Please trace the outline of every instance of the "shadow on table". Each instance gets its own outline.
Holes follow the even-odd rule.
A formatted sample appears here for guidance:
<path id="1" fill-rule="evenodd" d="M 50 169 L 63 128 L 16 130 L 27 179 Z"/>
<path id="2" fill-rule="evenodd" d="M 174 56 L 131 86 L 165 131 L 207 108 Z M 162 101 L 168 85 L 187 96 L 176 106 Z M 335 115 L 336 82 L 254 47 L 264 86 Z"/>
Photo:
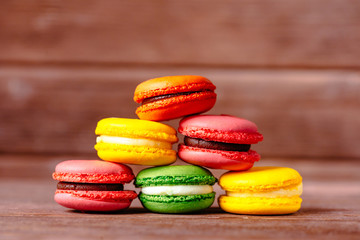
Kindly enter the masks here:
<path id="1" fill-rule="evenodd" d="M 123 210 L 111 212 L 84 212 L 76 210 L 68 210 L 68 212 L 76 214 L 83 214 L 96 215 L 94 214 L 100 215 L 116 215 L 135 214 L 158 214 L 156 213 L 151 212 L 144 208 L 129 208 Z M 221 214 L 225 213 L 224 211 L 219 208 L 211 208 L 196 212 L 186 213 L 178 214 L 180 213 L 174 214 L 165 214 L 168 215 L 202 215 L 217 214 Z"/>
<path id="2" fill-rule="evenodd" d="M 83 212 L 75 210 L 68 210 L 69 213 L 77 214 L 96 215 L 106 215 L 110 216 L 121 215 L 127 215 L 150 214 L 160 215 L 175 216 L 183 216 L 210 215 L 225 214 L 229 216 L 236 217 L 236 216 L 246 218 L 281 218 L 292 217 L 299 218 L 310 217 L 308 216 L 335 214 L 333 213 L 344 210 L 340 209 L 335 209 L 313 208 L 301 208 L 298 212 L 290 214 L 278 215 L 250 215 L 234 214 L 225 212 L 221 209 L 216 207 L 211 208 L 196 212 L 178 214 L 169 214 L 157 213 L 151 212 L 144 208 L 138 207 L 140 208 L 130 208 L 118 211 L 112 212 Z"/>
<path id="3" fill-rule="evenodd" d="M 320 208 L 309 208 L 303 207 L 305 208 L 302 208 L 295 214 L 300 215 L 323 215 L 336 212 L 342 211 L 342 212 L 347 210 L 343 209 L 338 209 Z"/>

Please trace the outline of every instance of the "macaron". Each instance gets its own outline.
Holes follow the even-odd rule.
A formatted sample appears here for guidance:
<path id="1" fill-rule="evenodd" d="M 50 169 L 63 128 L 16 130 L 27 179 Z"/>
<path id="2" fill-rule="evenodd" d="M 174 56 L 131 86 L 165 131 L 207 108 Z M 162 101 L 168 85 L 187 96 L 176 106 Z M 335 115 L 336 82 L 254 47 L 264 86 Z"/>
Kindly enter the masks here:
<path id="1" fill-rule="evenodd" d="M 65 207 L 81 211 L 101 211 L 101 212 L 122 210 L 129 207 L 133 199 L 137 198 L 137 194 L 133 191 L 127 191 L 123 190 L 123 184 L 131 182 L 134 178 L 134 175 L 131 169 L 125 165 L 97 160 L 69 160 L 60 163 L 57 165 L 53 174 L 53 179 L 58 180 L 57 188 L 54 199 L 59 204 Z"/>
<path id="2" fill-rule="evenodd" d="M 176 151 L 172 150 L 172 144 L 178 141 L 176 130 L 170 126 L 161 123 L 145 120 L 121 118 L 105 118 L 98 122 L 95 132 L 98 136 L 96 142 L 95 148 L 99 157 L 103 160 L 128 164 L 150 165 L 152 166 L 167 165 L 173 163 L 176 159 Z"/>
<path id="3" fill-rule="evenodd" d="M 141 188 L 141 193 L 139 194 L 139 198 L 143 206 L 150 211 L 160 213 L 186 213 L 198 211 L 208 208 L 213 204 L 215 197 L 212 186 L 217 180 L 208 170 L 197 166 L 187 165 L 185 166 L 179 165 L 155 167 L 145 169 L 139 172 L 135 181 L 135 186 Z"/>
<path id="4" fill-rule="evenodd" d="M 226 191 L 226 195 L 220 196 L 219 201 L 219 206 L 226 212 L 238 214 L 265 215 L 277 215 L 294 213 L 300 209 L 302 200 L 300 196 L 302 193 L 302 178 L 296 170 L 284 167 L 254 167 L 248 171 L 238 172 L 229 172 L 222 175 L 219 180 L 219 185 Z"/>
<path id="5" fill-rule="evenodd" d="M 186 75 L 182 76 L 169 76 L 151 79 L 141 83 L 136 87 L 134 95 L 134 101 L 142 105 L 137 108 L 136 113 L 140 119 L 156 121 L 161 121 L 179 118 L 185 116 L 205 112 L 209 110 L 214 106 L 216 99 L 215 87 L 210 80 L 201 76 Z"/>
<path id="6" fill-rule="evenodd" d="M 251 145 L 263 140 L 263 136 L 258 131 L 257 126 L 251 121 L 233 116 L 225 115 L 198 115 L 184 118 L 180 122 L 178 131 L 185 136 L 183 144 L 179 144 L 178 151 L 179 158 L 188 163 L 215 169 L 236 170 L 246 170 L 251 168 L 255 162 L 259 160 L 260 156 L 257 152 L 250 149 Z"/>

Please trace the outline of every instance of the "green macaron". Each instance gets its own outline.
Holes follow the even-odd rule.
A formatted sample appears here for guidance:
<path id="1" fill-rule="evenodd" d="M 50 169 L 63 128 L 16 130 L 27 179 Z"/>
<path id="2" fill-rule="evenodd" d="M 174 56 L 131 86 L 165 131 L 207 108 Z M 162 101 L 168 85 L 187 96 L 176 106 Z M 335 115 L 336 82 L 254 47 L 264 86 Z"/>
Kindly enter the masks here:
<path id="1" fill-rule="evenodd" d="M 135 186 L 142 188 L 139 198 L 143 206 L 150 211 L 160 213 L 186 213 L 198 211 L 208 208 L 213 204 L 215 197 L 212 187 L 217 180 L 211 173 L 211 172 L 199 166 L 187 165 L 183 165 L 179 166 L 167 166 L 147 168 L 139 172 L 135 180 Z"/>

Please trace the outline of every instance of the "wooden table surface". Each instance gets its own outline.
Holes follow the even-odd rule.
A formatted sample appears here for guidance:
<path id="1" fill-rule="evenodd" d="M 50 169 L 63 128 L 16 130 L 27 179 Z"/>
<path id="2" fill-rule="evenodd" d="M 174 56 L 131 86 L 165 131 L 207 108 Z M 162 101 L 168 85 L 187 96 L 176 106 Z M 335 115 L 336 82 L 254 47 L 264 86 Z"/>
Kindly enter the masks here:
<path id="1" fill-rule="evenodd" d="M 293 167 L 299 171 L 303 177 L 304 186 L 303 203 L 300 211 L 292 215 L 276 216 L 261 216 L 237 215 L 225 213 L 218 208 L 216 204 L 210 209 L 198 214 L 185 214 L 177 215 L 149 213 L 142 208 L 138 200 L 134 201 L 130 209 L 117 214 L 89 214 L 72 211 L 57 205 L 53 200 L 53 196 L 57 183 L 51 179 L 51 174 L 58 162 L 68 159 L 91 158 L 95 156 L 12 155 L 3 155 L 0 158 L 0 239 L 111 239 L 259 239 L 359 239 L 360 229 L 360 161 L 353 159 L 263 159 L 256 166 L 275 165 Z M 213 174 L 219 177 L 224 171 L 216 170 Z M 223 191 L 215 185 L 218 197 Z M 142 167 L 133 166 L 136 174 Z M 133 185 L 129 184 L 127 188 L 134 189 Z"/>

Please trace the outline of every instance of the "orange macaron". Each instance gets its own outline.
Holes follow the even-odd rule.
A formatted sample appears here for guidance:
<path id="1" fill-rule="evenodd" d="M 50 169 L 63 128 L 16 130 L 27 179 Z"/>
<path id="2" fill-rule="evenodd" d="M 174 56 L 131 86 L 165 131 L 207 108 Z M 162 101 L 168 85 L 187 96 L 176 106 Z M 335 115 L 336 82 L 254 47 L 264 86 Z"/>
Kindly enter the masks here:
<path id="1" fill-rule="evenodd" d="M 134 95 L 134 101 L 142 104 L 137 108 L 136 113 L 141 120 L 161 121 L 174 119 L 189 115 L 205 112 L 211 109 L 214 105 L 216 101 L 215 85 L 211 81 L 204 77 L 191 75 L 184 75 L 182 76 L 169 76 L 151 79 L 141 83 L 136 88 Z"/>

